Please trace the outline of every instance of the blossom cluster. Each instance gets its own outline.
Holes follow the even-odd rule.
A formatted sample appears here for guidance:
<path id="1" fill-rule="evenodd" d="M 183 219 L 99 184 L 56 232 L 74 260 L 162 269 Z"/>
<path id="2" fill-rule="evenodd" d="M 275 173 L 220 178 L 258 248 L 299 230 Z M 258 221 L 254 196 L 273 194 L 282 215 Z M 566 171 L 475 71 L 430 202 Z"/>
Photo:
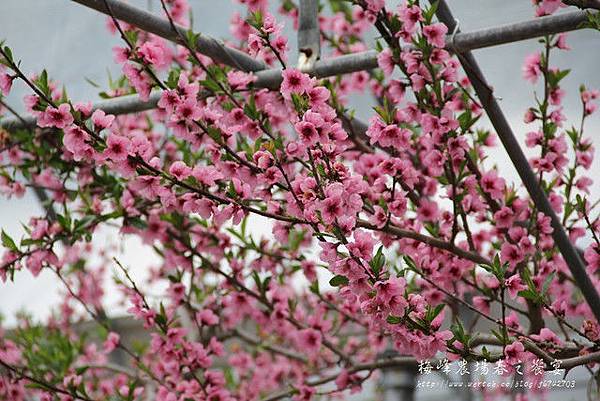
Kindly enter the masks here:
<path id="1" fill-rule="evenodd" d="M 239 0 L 248 13 L 231 17 L 231 30 L 241 50 L 273 67 L 281 66 L 281 85 L 276 89 L 255 87 L 257 76 L 217 63 L 196 50 L 196 34 L 178 32 L 178 45 L 110 17 L 107 27 L 124 41 L 113 51 L 123 75 L 104 95 L 114 97 L 135 93 L 145 102 L 155 90 L 161 95 L 156 110 L 116 116 L 86 103 L 73 103 L 46 71 L 27 77 L 8 47 L 1 47 L 0 94 L 7 95 L 18 78 L 33 90 L 24 100 L 27 111 L 37 118 L 37 128 L 17 130 L 0 143 L 0 194 L 21 198 L 30 187 L 49 195 L 47 214 L 31 218 L 20 241 L 2 231 L 1 279 L 18 281 L 47 269 L 64 284 L 64 299 L 46 323 L 22 317 L 17 329 L 0 333 L 0 367 L 9 373 L 0 378 L 0 397 L 23 401 L 33 394 L 44 400 L 155 399 L 159 401 L 194 400 L 260 400 L 273 394 L 305 401 L 322 393 L 321 383 L 333 382 L 337 393 L 360 390 L 386 349 L 421 360 L 442 356 L 448 360 L 507 361 L 506 376 L 524 361 L 594 354 L 600 346 L 600 329 L 554 242 L 552 220 L 538 210 L 524 189 L 486 159 L 496 135 L 478 121 L 485 115 L 458 60 L 446 46 L 447 27 L 434 19 L 435 9 L 409 0 L 390 10 L 383 0 L 333 1 L 330 13 L 318 17 L 324 49 L 332 57 L 366 50 L 364 35 L 375 28 L 380 36 L 377 70 L 319 79 L 289 65 L 288 38 L 266 0 Z M 544 36 L 542 51 L 526 57 L 522 78 L 544 88 L 523 118 L 531 128 L 524 141 L 532 151 L 531 167 L 573 242 L 581 247 L 592 284 L 600 288 L 600 221 L 589 197 L 594 146 L 584 132 L 584 123 L 595 114 L 598 91 L 582 87 L 580 128 L 569 128 L 563 105 L 565 90 L 560 86 L 569 71 L 551 66 L 550 54 L 569 50 L 564 34 Z M 139 238 L 153 253 L 148 282 L 137 282 L 114 256 L 114 249 L 93 239 L 106 227 L 117 227 L 120 238 Z M 115 273 L 119 299 L 147 337 L 141 344 L 125 339 L 106 312 L 107 274 Z M 348 99 L 368 92 L 378 100 L 365 130 L 358 128 Z M 162 0 L 166 19 L 185 26 L 189 6 L 184 0 Z M 298 8 L 292 1 L 283 0 L 279 12 L 292 26 L 298 23 Z M 561 1 L 536 1 L 536 15 L 552 14 L 562 5 Z M 492 322 L 494 336 L 477 333 L 478 320 Z M 570 334 L 562 338 L 544 325 L 552 320 Z M 270 235 L 255 235 L 249 226 L 265 224 Z M 94 322 L 93 338 L 81 335 L 81 326 Z"/>

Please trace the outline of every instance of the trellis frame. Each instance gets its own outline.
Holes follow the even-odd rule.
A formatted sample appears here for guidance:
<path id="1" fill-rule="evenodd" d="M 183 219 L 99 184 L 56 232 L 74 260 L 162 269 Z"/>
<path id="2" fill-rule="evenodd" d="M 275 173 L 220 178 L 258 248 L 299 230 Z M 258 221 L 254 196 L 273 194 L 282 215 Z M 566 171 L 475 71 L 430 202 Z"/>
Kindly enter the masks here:
<path id="1" fill-rule="evenodd" d="M 472 54 L 471 50 L 579 29 L 588 17 L 588 11 L 577 11 L 465 33 L 458 32 L 455 20 L 445 0 L 439 0 L 437 11 L 438 19 L 445 24 L 452 33 L 447 39 L 447 49 L 457 55 L 479 99 L 537 209 L 552 219 L 553 238 L 594 315 L 600 322 L 600 298 L 585 270 L 585 266 L 576 248 L 570 241 L 560 221 L 553 210 L 544 191 L 540 186 L 510 126 Z M 320 60 L 320 37 L 318 29 L 318 0 L 300 0 L 300 27 L 298 36 L 299 68 L 313 76 L 320 78 L 377 68 L 377 52 L 373 50 Z M 257 78 L 252 87 L 276 89 L 281 83 L 281 69 L 268 69 L 265 64 L 236 49 L 227 46 L 221 41 L 206 35 L 199 35 L 196 45 L 198 51 L 218 62 L 246 72 L 253 72 Z M 144 10 L 129 5 L 118 0 L 71 0 L 174 42 L 180 42 L 181 35 L 176 32 L 168 21 Z M 125 96 L 96 103 L 93 108 L 117 115 L 143 111 L 155 108 L 160 97 L 160 91 L 153 91 L 148 101 L 142 101 L 135 95 Z M 8 129 L 35 127 L 36 121 L 32 116 L 2 120 L 2 127 Z M 592 8 L 600 7 L 597 1 L 564 2 Z M 364 132 L 366 125 L 358 120 L 356 126 Z M 176 29 L 185 34 L 183 26 Z"/>
<path id="2" fill-rule="evenodd" d="M 448 35 L 449 51 L 462 52 L 495 46 L 538 37 L 545 35 L 576 30 L 587 20 L 587 13 L 583 11 L 574 11 L 559 15 L 538 18 L 531 20 L 463 33 L 458 33 L 450 40 L 452 35 Z M 210 36 L 202 34 L 199 38 L 196 47 L 199 53 L 206 55 L 216 61 L 246 72 L 255 72 L 257 79 L 253 84 L 254 88 L 277 88 L 281 80 L 281 70 L 277 68 L 269 69 L 262 63 Z M 168 21 L 142 9 L 137 8 L 117 0 L 107 0 L 113 15 L 118 19 L 173 42 L 179 42 L 179 37 L 174 32 Z M 315 61 L 305 72 L 320 78 L 377 68 L 377 52 L 372 50 Z M 98 102 L 93 105 L 93 109 L 101 109 L 108 113 L 118 115 L 145 111 L 155 108 L 160 97 L 160 91 L 153 91 L 147 101 L 140 100 L 137 95 L 129 95 Z M 36 121 L 31 115 L 20 118 L 9 118 L 2 121 L 1 126 L 7 129 L 35 127 Z M 104 4 L 104 0 L 71 0 L 105 14 L 110 14 Z M 180 31 L 185 34 L 185 28 L 179 27 Z"/>

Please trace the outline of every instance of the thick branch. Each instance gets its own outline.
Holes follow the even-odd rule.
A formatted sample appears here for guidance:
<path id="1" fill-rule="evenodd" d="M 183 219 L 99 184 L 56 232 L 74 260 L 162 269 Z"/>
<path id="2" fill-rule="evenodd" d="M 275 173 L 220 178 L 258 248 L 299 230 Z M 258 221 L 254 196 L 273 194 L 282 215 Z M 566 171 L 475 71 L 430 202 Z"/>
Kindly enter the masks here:
<path id="1" fill-rule="evenodd" d="M 313 66 L 315 62 L 320 56 L 320 43 L 321 37 L 318 22 L 318 16 L 319 0 L 300 0 L 299 7 L 298 47 L 299 53 L 298 68 L 302 70 L 309 69 Z"/>
<path id="2" fill-rule="evenodd" d="M 433 247 L 445 250 L 467 260 L 470 260 L 476 263 L 490 265 L 492 262 L 488 259 L 476 253 L 465 250 L 456 246 L 449 242 L 425 235 L 419 233 L 414 231 L 402 229 L 391 225 L 386 226 L 380 229 L 370 223 L 360 220 L 357 225 L 370 230 L 381 231 L 400 238 L 406 238 L 415 240 L 419 242 L 424 243 Z"/>
<path id="3" fill-rule="evenodd" d="M 575 6 L 582 9 L 593 9 L 600 10 L 600 0 L 563 0 L 562 2 L 567 5 L 574 6 Z"/>

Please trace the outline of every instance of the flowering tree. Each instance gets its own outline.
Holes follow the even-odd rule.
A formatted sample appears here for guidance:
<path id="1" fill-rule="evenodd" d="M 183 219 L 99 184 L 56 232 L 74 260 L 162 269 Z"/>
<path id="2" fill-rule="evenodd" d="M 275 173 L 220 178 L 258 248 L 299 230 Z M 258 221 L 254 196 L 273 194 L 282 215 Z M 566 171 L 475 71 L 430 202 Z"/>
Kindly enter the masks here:
<path id="1" fill-rule="evenodd" d="M 189 26 L 186 0 L 161 0 L 167 39 L 115 18 L 112 1 L 91 1 L 108 13 L 108 28 L 124 40 L 113 52 L 124 73 L 102 94 L 109 99 L 134 94 L 143 102 L 158 96 L 157 110 L 117 116 L 87 103 L 73 103 L 46 70 L 32 76 L 24 73 L 16 50 L 0 46 L 0 91 L 6 97 L 14 80 L 22 80 L 32 91 L 25 99 L 26 108 L 36 119 L 36 127 L 3 130 L 0 147 L 0 190 L 8 197 L 21 198 L 29 187 L 48 196 L 45 215 L 30 219 L 24 238 L 16 239 L 2 231 L 3 254 L 0 264 L 1 280 L 26 280 L 25 268 L 36 277 L 43 268 L 53 272 L 64 285 L 64 299 L 46 323 L 23 319 L 0 337 L 0 398 L 14 400 L 241 400 L 309 399 L 360 390 L 362 383 L 383 367 L 421 365 L 418 361 L 463 361 L 503 364 L 503 375 L 523 374 L 533 382 L 543 380 L 542 370 L 586 365 L 595 377 L 600 356 L 599 310 L 592 308 L 600 263 L 598 203 L 587 198 L 594 147 L 584 133 L 585 121 L 595 112 L 598 92 L 580 87 L 581 114 L 569 123 L 563 113 L 561 80 L 570 72 L 552 66 L 552 53 L 569 50 L 564 33 L 542 36 L 540 50 L 526 58 L 522 76 L 536 90 L 524 119 L 531 127 L 525 142 L 536 154 L 530 161 L 538 186 L 560 220 L 556 222 L 519 183 L 507 182 L 486 155 L 496 136 L 479 123 L 486 101 L 462 73 L 474 74 L 466 55 L 452 56 L 456 30 L 435 18 L 444 2 L 431 5 L 412 0 L 390 10 L 383 0 L 327 1 L 318 20 L 318 38 L 334 57 L 368 50 L 362 36 L 373 28 L 378 32 L 378 68 L 320 79 L 310 75 L 318 50 L 302 47 L 301 69 L 289 64 L 288 39 L 282 35 L 282 21 L 299 26 L 299 3 L 282 0 L 277 17 L 268 12 L 267 0 L 240 0 L 248 9 L 247 16 L 232 16 L 233 44 L 252 61 L 273 67 L 276 84 L 258 85 L 265 75 L 200 48 L 203 37 L 181 27 Z M 123 236 L 136 236 L 153 249 L 157 266 L 148 283 L 135 282 L 122 264 L 93 237 L 104 226 L 117 226 Z M 106 270 L 114 270 L 130 316 L 141 322 L 152 340 L 139 344 L 122 341 L 103 305 Z M 371 92 L 377 103 L 365 130 L 347 108 L 350 94 Z M 595 1 L 534 0 L 537 17 L 570 5 L 598 8 Z M 557 229 L 567 232 L 570 246 L 586 244 L 571 262 L 557 243 Z M 272 236 L 258 238 L 249 232 L 249 225 L 268 222 Z M 116 365 L 110 359 L 117 351 L 126 354 L 126 364 Z M 583 285 L 574 263 L 583 259 L 586 266 Z M 598 27 L 597 15 L 589 12 L 587 26 Z M 81 330 L 81 322 L 93 320 L 95 329 Z M 395 356 L 380 357 L 388 347 L 396 351 Z M 101 264 L 89 262 L 92 253 L 103 259 Z M 166 290 L 150 294 L 149 286 Z"/>

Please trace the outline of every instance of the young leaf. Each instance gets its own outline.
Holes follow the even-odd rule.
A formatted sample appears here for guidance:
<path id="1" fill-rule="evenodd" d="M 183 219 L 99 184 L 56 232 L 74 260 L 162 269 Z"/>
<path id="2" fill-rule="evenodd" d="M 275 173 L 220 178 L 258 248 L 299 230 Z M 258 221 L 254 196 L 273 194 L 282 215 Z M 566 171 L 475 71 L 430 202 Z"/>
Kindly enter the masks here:
<path id="1" fill-rule="evenodd" d="M 345 276 L 337 275 L 336 274 L 329 282 L 329 284 L 334 287 L 338 287 L 340 286 L 347 285 L 349 281 Z"/>
<path id="2" fill-rule="evenodd" d="M 18 248 L 13 239 L 3 230 L 2 229 L 1 236 L 2 245 L 6 248 L 12 251 L 17 252 L 18 252 Z"/>

